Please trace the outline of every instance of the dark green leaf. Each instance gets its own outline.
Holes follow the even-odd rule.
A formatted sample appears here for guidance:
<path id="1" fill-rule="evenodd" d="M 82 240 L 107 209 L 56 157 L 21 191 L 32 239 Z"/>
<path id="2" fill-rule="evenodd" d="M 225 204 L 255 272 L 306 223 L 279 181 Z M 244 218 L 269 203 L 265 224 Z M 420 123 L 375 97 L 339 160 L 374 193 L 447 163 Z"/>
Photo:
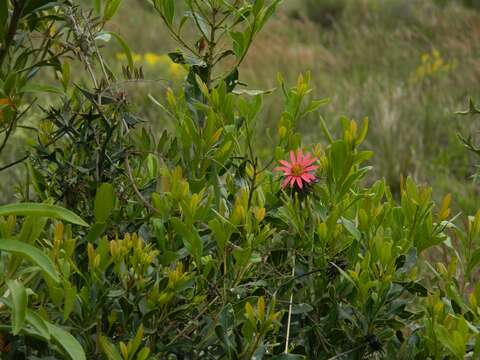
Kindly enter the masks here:
<path id="1" fill-rule="evenodd" d="M 104 353 L 108 360 L 122 360 L 122 357 L 120 353 L 115 346 L 111 343 L 109 341 L 105 336 L 101 336 L 100 339 L 100 346 L 103 353 Z"/>
<path id="2" fill-rule="evenodd" d="M 48 328 L 51 335 L 54 340 L 59 343 L 64 350 L 69 356 L 73 360 L 87 360 L 83 349 L 79 342 L 69 333 L 63 329 L 51 323 L 47 323 Z"/>
<path id="3" fill-rule="evenodd" d="M 17 280 L 8 280 L 7 285 L 10 291 L 11 295 L 13 309 L 12 316 L 12 331 L 13 335 L 18 335 L 23 328 L 26 316 L 28 297 L 24 285 Z"/>
<path id="4" fill-rule="evenodd" d="M 94 203 L 94 211 L 95 221 L 98 223 L 104 223 L 108 220 L 115 205 L 115 193 L 112 184 L 108 183 L 103 183 L 97 190 Z"/>
<path id="5" fill-rule="evenodd" d="M 0 206 L 0 216 L 16 215 L 23 216 L 36 216 L 54 218 L 60 220 L 66 221 L 78 225 L 87 227 L 90 226 L 77 215 L 70 211 L 61 207 L 55 205 L 36 203 L 18 203 L 16 204 L 11 204 Z"/>
<path id="6" fill-rule="evenodd" d="M 15 240 L 7 239 L 0 239 L 0 250 L 13 253 L 22 255 L 29 259 L 31 262 L 40 267 L 43 272 L 51 278 L 54 282 L 59 283 L 60 279 L 58 274 L 51 260 L 41 251 L 35 247 L 31 245 Z"/>

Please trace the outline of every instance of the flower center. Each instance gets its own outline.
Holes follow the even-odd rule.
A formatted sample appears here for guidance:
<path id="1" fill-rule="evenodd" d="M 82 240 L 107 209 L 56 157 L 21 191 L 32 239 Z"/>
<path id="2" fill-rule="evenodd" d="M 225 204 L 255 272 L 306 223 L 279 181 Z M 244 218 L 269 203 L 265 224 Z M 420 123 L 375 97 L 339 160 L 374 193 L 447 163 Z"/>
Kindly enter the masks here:
<path id="1" fill-rule="evenodd" d="M 291 173 L 295 176 L 299 176 L 302 175 L 303 171 L 303 167 L 299 164 L 294 164 L 291 169 Z"/>

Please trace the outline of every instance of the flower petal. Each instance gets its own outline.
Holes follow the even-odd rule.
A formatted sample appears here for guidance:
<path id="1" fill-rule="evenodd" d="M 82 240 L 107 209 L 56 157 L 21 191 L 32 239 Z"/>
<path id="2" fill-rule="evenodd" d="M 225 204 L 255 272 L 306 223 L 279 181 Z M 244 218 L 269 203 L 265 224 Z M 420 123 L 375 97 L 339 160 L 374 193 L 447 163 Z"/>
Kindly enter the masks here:
<path id="1" fill-rule="evenodd" d="M 289 176 L 287 176 L 282 183 L 281 188 L 283 189 L 289 184 L 290 180 L 291 177 Z"/>
<path id="2" fill-rule="evenodd" d="M 292 176 L 290 178 L 290 187 L 294 188 L 293 187 L 295 182 L 295 178 L 296 177 Z"/>
<path id="3" fill-rule="evenodd" d="M 290 151 L 290 158 L 292 166 L 296 163 L 296 160 L 294 151 L 292 151 L 294 150 Z"/>
<path id="4" fill-rule="evenodd" d="M 315 179 L 315 176 L 311 174 L 307 173 L 306 173 L 302 175 L 301 178 L 308 183 L 309 183 Z"/>
<path id="5" fill-rule="evenodd" d="M 292 167 L 292 164 L 284 160 L 280 160 L 279 162 L 284 166 L 290 168 Z"/>
<path id="6" fill-rule="evenodd" d="M 274 167 L 273 171 L 278 172 L 284 172 L 286 174 L 290 173 L 291 169 L 286 167 L 280 166 L 275 168 Z"/>
<path id="7" fill-rule="evenodd" d="M 297 162 L 301 164 L 303 159 L 303 153 L 301 148 L 300 147 L 297 151 Z"/>
<path id="8" fill-rule="evenodd" d="M 304 158 L 302 162 L 302 166 L 304 166 L 305 167 L 310 165 L 314 163 L 319 160 L 317 158 L 313 158 L 309 159 L 311 158 L 306 159 Z"/>
<path id="9" fill-rule="evenodd" d="M 314 166 L 309 166 L 304 168 L 303 171 L 307 172 L 312 171 L 313 171 L 319 168 L 319 166 L 313 165 Z"/>
<path id="10" fill-rule="evenodd" d="M 303 185 L 301 177 L 296 177 L 296 182 L 299 188 L 302 189 L 303 187 Z"/>

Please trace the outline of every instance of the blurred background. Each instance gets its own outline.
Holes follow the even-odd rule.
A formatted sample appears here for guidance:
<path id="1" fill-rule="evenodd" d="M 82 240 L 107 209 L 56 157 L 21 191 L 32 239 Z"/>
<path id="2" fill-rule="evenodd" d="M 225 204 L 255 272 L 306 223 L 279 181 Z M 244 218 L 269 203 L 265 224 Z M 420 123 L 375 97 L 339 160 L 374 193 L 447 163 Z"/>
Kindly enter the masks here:
<path id="1" fill-rule="evenodd" d="M 281 73 L 289 84 L 294 84 L 300 72 L 311 71 L 314 98 L 330 98 L 330 103 L 308 117 L 300 126 L 306 146 L 326 141 L 320 129 L 319 116 L 323 116 L 332 132 L 338 131 L 340 117 L 344 116 L 358 120 L 369 117 L 370 128 L 365 147 L 374 151 L 375 155 L 371 162 L 373 169 L 370 179 L 385 177 L 394 190 L 398 189 L 401 176 L 412 175 L 417 181 L 432 184 L 436 199 L 451 192 L 457 209 L 470 215 L 480 207 L 479 188 L 475 178 L 477 160 L 467 151 L 458 139 L 458 134 L 475 136 L 480 128 L 479 119 L 459 116 L 454 112 L 468 108 L 468 98 L 480 100 L 480 0 L 285 0 L 278 12 L 259 36 L 240 70 L 240 79 L 254 89 L 269 89 L 277 87 L 277 73 Z M 133 51 L 136 65 L 143 67 L 145 80 L 124 85 L 130 101 L 149 126 L 158 131 L 168 125 L 159 108 L 149 98 L 149 94 L 161 102 L 167 87 L 180 88 L 186 71 L 181 66 L 171 62 L 166 54 L 176 49 L 159 17 L 146 0 L 124 0 L 119 13 L 109 27 L 124 37 Z M 257 146 L 264 153 L 273 151 L 269 135 L 274 136 L 281 109 L 282 93 L 277 90 L 264 97 L 264 109 L 257 125 Z M 12 188 L 7 186 L 8 180 L 26 176 L 19 168 L 1 174 L 0 194 L 6 199 L 12 196 Z M 126 57 L 113 43 L 105 47 L 106 57 L 120 69 Z M 18 152 L 27 140 L 20 133 L 11 153 Z"/>

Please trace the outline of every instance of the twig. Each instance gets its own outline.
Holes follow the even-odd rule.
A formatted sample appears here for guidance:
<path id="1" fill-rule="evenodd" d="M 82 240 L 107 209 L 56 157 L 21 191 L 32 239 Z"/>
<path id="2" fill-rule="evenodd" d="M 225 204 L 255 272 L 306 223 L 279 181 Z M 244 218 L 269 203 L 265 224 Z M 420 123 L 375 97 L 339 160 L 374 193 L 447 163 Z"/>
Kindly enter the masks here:
<path id="1" fill-rule="evenodd" d="M 26 160 L 31 155 L 28 153 L 23 157 L 14 161 L 13 162 L 6 165 L 2 167 L 0 167 L 0 172 L 5 170 L 18 164 Z"/>
<path id="2" fill-rule="evenodd" d="M 15 116 L 10 123 L 8 128 L 6 131 L 5 136 L 0 146 L 0 153 L 2 152 L 6 145 L 8 140 L 12 134 L 13 131 L 15 127 L 15 125 L 25 114 L 32 107 L 36 101 L 36 99 L 35 99 L 27 106 L 28 107 L 19 114 L 15 114 Z"/>
<path id="3" fill-rule="evenodd" d="M 286 338 L 284 354 L 288 354 L 289 341 L 290 333 L 291 319 L 293 303 L 293 288 L 290 296 L 289 309 L 287 327 L 287 331 Z M 293 254 L 292 265 L 292 277 L 294 277 L 295 273 L 295 254 Z"/>
<path id="4" fill-rule="evenodd" d="M 141 202 L 152 212 L 157 214 L 160 212 L 148 202 L 139 190 L 135 182 L 130 165 L 128 157 L 128 153 L 126 153 L 125 156 L 125 161 L 124 161 L 127 174 L 133 189 L 135 193 Z"/>
<path id="5" fill-rule="evenodd" d="M 197 321 L 208 309 L 212 305 L 217 301 L 219 297 L 217 295 L 213 300 L 202 309 L 192 321 L 193 322 Z M 169 345 L 172 344 L 187 332 L 190 327 L 190 325 L 188 325 L 170 341 Z"/>
<path id="6" fill-rule="evenodd" d="M 367 344 L 361 344 L 356 347 L 347 351 L 334 356 L 328 359 L 329 360 L 335 360 L 340 359 L 349 354 L 363 348 Z"/>
<path id="7" fill-rule="evenodd" d="M 0 69 L 2 66 L 5 58 L 8 52 L 8 48 L 10 47 L 15 35 L 17 31 L 18 24 L 22 15 L 25 5 L 25 1 L 20 1 L 15 4 L 12 15 L 7 34 L 6 33 L 5 39 L 3 45 L 0 49 Z"/>

